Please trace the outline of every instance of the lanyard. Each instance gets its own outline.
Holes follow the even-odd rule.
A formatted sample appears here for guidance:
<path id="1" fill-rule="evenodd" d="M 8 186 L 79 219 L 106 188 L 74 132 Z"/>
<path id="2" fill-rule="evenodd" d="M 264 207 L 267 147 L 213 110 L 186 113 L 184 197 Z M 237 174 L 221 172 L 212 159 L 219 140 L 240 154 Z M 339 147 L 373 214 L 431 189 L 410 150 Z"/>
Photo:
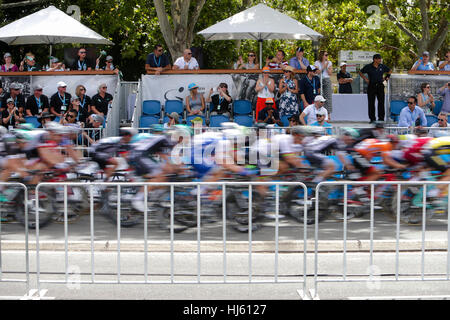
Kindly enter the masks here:
<path id="1" fill-rule="evenodd" d="M 313 88 L 314 95 L 316 92 L 315 83 L 314 79 L 315 80 L 313 76 L 312 83 L 306 75 L 307 82 L 308 81 L 310 83 Z"/>
<path id="2" fill-rule="evenodd" d="M 34 96 L 35 99 L 37 104 L 38 109 L 42 108 L 41 107 L 41 100 L 40 96 L 39 99 Z"/>
<path id="3" fill-rule="evenodd" d="M 155 64 L 157 67 L 160 67 L 161 63 L 161 55 L 159 58 L 158 62 L 156 62 L 156 58 L 155 55 L 153 56 Z"/>
<path id="4" fill-rule="evenodd" d="M 64 99 L 62 99 L 58 91 L 58 96 L 60 100 L 60 101 L 63 103 L 61 104 L 65 106 L 66 102 L 65 95 L 64 93 Z"/>
<path id="5" fill-rule="evenodd" d="M 78 63 L 79 70 L 82 70 L 86 71 L 86 62 L 84 61 L 81 63 L 79 60 L 77 61 Z"/>
<path id="6" fill-rule="evenodd" d="M 80 105 L 84 110 L 84 106 L 86 101 L 86 98 L 87 97 L 83 96 L 83 101 L 80 100 Z"/>

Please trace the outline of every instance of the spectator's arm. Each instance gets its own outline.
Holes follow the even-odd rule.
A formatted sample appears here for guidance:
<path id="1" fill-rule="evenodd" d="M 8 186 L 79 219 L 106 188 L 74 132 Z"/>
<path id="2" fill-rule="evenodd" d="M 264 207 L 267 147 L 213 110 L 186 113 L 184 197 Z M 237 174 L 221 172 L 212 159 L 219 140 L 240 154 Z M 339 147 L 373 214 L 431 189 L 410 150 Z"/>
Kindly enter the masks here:
<path id="1" fill-rule="evenodd" d="M 427 126 L 427 120 L 425 114 L 421 108 L 420 110 L 420 117 L 421 121 L 420 121 L 422 126 L 425 127 Z"/>
<path id="2" fill-rule="evenodd" d="M 304 119 L 306 115 L 305 111 L 304 113 L 303 111 L 300 115 L 299 119 L 301 123 L 301 124 L 306 125 L 306 123 Z"/>
<path id="3" fill-rule="evenodd" d="M 205 110 L 206 106 L 205 99 L 202 93 L 200 96 L 202 106 L 200 110 L 202 112 Z"/>
<path id="4" fill-rule="evenodd" d="M 417 60 L 411 68 L 411 71 L 416 71 L 420 64 L 420 61 L 422 60 L 418 60 L 418 62 Z"/>
<path id="5" fill-rule="evenodd" d="M 409 127 L 407 120 L 407 118 L 406 113 L 402 110 L 400 113 L 399 117 L 398 126 L 401 127 Z M 406 106 L 405 108 L 407 108 Z"/>
<path id="6" fill-rule="evenodd" d="M 442 62 L 439 66 L 439 69 L 442 70 L 444 70 L 445 66 L 450 62 L 447 61 Z"/>
<path id="7" fill-rule="evenodd" d="M 190 107 L 189 96 L 186 96 L 185 100 L 186 110 L 187 111 L 189 115 L 193 112 L 192 111 Z"/>

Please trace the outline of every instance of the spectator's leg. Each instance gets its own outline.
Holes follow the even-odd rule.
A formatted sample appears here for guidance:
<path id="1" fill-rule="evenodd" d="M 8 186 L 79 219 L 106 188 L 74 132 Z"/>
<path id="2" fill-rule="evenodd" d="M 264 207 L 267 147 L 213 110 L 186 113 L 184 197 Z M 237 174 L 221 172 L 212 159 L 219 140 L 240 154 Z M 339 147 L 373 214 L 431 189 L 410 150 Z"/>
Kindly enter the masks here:
<path id="1" fill-rule="evenodd" d="M 385 100 L 384 85 L 381 84 L 377 86 L 377 92 L 378 110 L 378 120 L 380 121 L 384 121 L 385 119 Z"/>
<path id="2" fill-rule="evenodd" d="M 376 98 L 375 88 L 372 88 L 370 85 L 367 90 L 368 102 L 368 115 L 371 122 L 372 122 L 376 120 L 375 113 L 375 96 Z"/>

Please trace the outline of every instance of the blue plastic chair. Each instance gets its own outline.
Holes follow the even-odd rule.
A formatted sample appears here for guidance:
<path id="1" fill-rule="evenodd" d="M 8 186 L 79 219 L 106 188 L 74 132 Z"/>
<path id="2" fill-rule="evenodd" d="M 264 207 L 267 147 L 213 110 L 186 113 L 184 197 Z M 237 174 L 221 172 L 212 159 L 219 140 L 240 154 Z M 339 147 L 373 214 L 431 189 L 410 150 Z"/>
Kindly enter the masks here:
<path id="1" fill-rule="evenodd" d="M 143 100 L 142 112 L 143 110 L 143 115 L 159 115 L 161 112 L 161 105 L 160 101 L 156 100 L 145 100 L 144 102 Z"/>
<path id="2" fill-rule="evenodd" d="M 60 121 L 60 117 L 56 116 L 54 120 L 54 122 L 59 122 Z"/>
<path id="3" fill-rule="evenodd" d="M 253 126 L 253 117 L 250 115 L 235 115 L 234 118 L 234 122 L 242 126 L 251 127 Z"/>
<path id="4" fill-rule="evenodd" d="M 210 121 L 209 126 L 212 127 L 220 127 L 222 122 L 228 122 L 230 121 L 229 117 L 222 115 L 213 115 L 211 116 L 210 117 Z"/>
<path id="5" fill-rule="evenodd" d="M 36 116 L 26 116 L 25 119 L 26 123 L 30 123 L 31 124 L 36 128 L 37 128 L 42 124 L 38 121 L 38 117 Z"/>
<path id="6" fill-rule="evenodd" d="M 142 128 L 147 128 L 154 124 L 158 124 L 159 122 L 159 117 L 158 117 L 151 115 L 143 115 L 142 117 L 141 115 L 139 127 Z"/>
<path id="7" fill-rule="evenodd" d="M 252 114 L 252 106 L 250 101 L 246 100 L 237 100 L 233 102 L 233 113 L 236 115 L 248 115 Z"/>
<path id="8" fill-rule="evenodd" d="M 171 112 L 176 112 L 181 115 L 183 114 L 184 110 L 183 102 L 179 100 L 167 100 L 165 103 L 165 113 L 168 114 L 173 113 Z"/>
<path id="9" fill-rule="evenodd" d="M 402 109 L 407 106 L 407 102 L 406 102 L 402 100 L 392 100 L 390 104 L 390 116 L 392 120 L 397 122 L 398 120 L 398 118 Z"/>
<path id="10" fill-rule="evenodd" d="M 427 120 L 427 127 L 431 127 L 434 123 L 438 122 L 438 119 L 436 115 L 432 115 L 428 114 L 429 115 L 425 115 L 425 116 Z"/>
<path id="11" fill-rule="evenodd" d="M 288 117 L 289 119 L 290 115 L 285 115 L 281 116 L 280 120 L 282 123 L 283 127 L 289 127 L 289 122 Z"/>
<path id="12" fill-rule="evenodd" d="M 436 100 L 435 103 L 435 107 L 433 109 L 433 114 L 437 115 L 441 112 L 443 101 L 441 100 Z"/>

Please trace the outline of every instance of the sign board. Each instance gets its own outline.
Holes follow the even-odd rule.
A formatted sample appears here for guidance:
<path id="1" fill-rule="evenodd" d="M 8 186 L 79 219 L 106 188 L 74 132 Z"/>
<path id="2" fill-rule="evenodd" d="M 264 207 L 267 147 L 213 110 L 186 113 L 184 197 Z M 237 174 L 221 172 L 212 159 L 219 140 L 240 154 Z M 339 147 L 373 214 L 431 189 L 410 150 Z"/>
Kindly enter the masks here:
<path id="1" fill-rule="evenodd" d="M 361 51 L 341 50 L 339 54 L 339 65 L 342 61 L 347 63 L 347 71 L 350 72 L 355 72 L 357 71 L 357 67 L 361 67 L 361 65 L 364 65 L 373 61 L 373 55 L 377 53 L 376 52 L 368 51 Z"/>

